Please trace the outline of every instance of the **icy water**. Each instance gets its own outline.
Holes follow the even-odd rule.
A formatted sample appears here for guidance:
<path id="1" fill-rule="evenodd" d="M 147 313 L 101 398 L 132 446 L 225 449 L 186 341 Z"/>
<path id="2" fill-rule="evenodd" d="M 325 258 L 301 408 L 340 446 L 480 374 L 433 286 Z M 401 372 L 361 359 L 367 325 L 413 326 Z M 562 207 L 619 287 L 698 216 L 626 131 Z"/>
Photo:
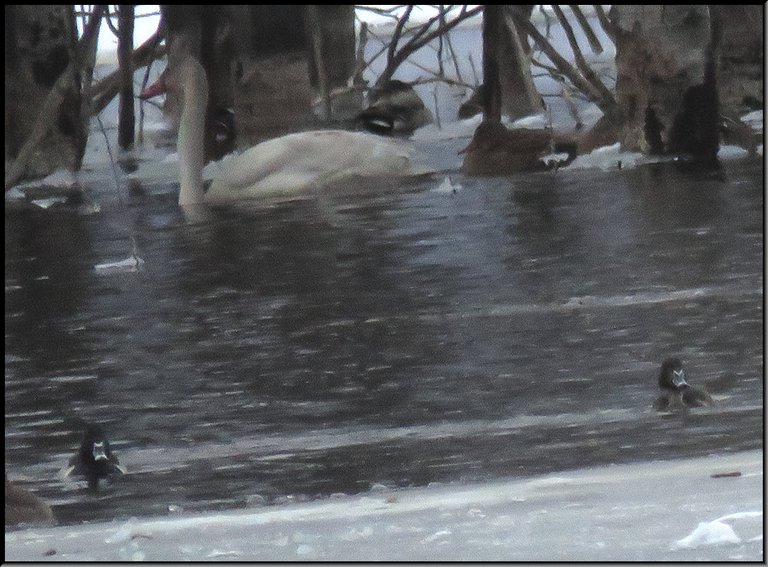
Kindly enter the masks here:
<path id="1" fill-rule="evenodd" d="M 8 476 L 50 501 L 61 524 L 169 514 L 182 510 L 220 510 L 367 492 L 377 485 L 397 487 L 521 477 L 594 465 L 701 456 L 763 447 L 763 165 L 736 160 L 717 172 L 681 169 L 669 164 L 615 172 L 565 171 L 504 178 L 452 178 L 464 187 L 455 193 L 437 192 L 442 176 L 386 184 L 352 183 L 297 200 L 181 213 L 173 183 L 151 187 L 122 206 L 103 189 L 101 213 L 83 216 L 67 210 L 32 213 L 6 212 L 5 229 L 5 453 Z M 129 474 L 95 494 L 55 476 L 79 444 L 79 432 L 68 424 L 73 416 L 102 423 Z M 658 365 L 670 354 L 682 357 L 694 385 L 730 372 L 738 379 L 715 407 L 677 416 L 652 412 Z M 133 234 L 144 265 L 137 273 L 102 273 L 93 267 L 128 257 Z"/>

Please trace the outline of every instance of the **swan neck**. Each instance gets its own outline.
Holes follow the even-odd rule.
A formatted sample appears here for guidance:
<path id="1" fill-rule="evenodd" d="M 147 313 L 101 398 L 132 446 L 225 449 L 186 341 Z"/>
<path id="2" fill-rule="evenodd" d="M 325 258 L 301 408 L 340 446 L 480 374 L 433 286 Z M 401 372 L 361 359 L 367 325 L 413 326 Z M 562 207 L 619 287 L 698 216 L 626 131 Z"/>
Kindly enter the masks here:
<path id="1" fill-rule="evenodd" d="M 185 74 L 182 91 L 181 112 L 177 144 L 180 171 L 179 176 L 180 184 L 179 205 L 202 203 L 204 196 L 204 191 L 202 173 L 204 165 L 204 133 L 207 102 L 207 83 L 203 69 L 199 64 L 186 67 L 190 72 Z"/>

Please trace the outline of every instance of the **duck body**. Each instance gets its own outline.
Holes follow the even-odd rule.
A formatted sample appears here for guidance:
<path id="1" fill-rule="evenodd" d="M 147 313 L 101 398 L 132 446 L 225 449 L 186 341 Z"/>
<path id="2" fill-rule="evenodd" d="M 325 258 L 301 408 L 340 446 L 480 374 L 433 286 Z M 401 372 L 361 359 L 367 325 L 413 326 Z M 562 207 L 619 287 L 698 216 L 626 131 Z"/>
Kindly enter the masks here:
<path id="1" fill-rule="evenodd" d="M 462 169 L 464 173 L 478 175 L 510 174 L 519 172 L 545 170 L 546 166 L 540 158 L 551 151 L 552 135 L 550 131 L 541 129 L 522 129 L 510 130 L 500 123 L 491 121 L 484 121 L 477 128 L 470 144 L 462 151 L 464 158 Z"/>
<path id="2" fill-rule="evenodd" d="M 124 467 L 120 466 L 118 458 L 112 453 L 109 442 L 106 438 L 101 427 L 95 424 L 88 424 L 85 429 L 83 438 L 78 452 L 70 458 L 68 465 L 64 472 L 64 476 L 75 474 L 83 477 L 87 480 L 89 488 L 98 489 L 98 484 L 101 479 L 108 479 L 115 475 L 121 475 L 126 472 Z"/>
<path id="3" fill-rule="evenodd" d="M 44 524 L 45 525 L 56 523 L 54 515 L 49 505 L 36 495 L 13 484 L 9 481 L 6 474 L 5 483 L 5 526 L 13 526 L 25 524 L 34 525 Z"/>
<path id="4" fill-rule="evenodd" d="M 695 407 L 705 407 L 713 405 L 713 399 L 705 390 L 691 386 L 686 380 L 684 368 L 679 358 L 669 358 L 662 362 L 659 374 L 658 383 L 662 392 L 654 404 L 654 408 L 659 411 L 677 411 Z"/>
<path id="5" fill-rule="evenodd" d="M 179 159 L 180 205 L 189 205 L 207 202 L 219 204 L 277 194 L 288 195 L 323 186 L 341 179 L 359 176 L 401 176 L 413 174 L 409 149 L 388 139 L 366 133 L 335 130 L 308 131 L 288 135 L 263 142 L 235 157 L 221 162 L 222 170 L 205 193 L 203 181 L 205 117 L 208 97 L 208 87 L 205 71 L 197 60 L 190 56 L 185 56 L 170 74 L 167 70 L 157 82 L 143 91 L 140 97 L 147 98 L 170 91 L 180 99 L 180 115 L 177 148 Z"/>

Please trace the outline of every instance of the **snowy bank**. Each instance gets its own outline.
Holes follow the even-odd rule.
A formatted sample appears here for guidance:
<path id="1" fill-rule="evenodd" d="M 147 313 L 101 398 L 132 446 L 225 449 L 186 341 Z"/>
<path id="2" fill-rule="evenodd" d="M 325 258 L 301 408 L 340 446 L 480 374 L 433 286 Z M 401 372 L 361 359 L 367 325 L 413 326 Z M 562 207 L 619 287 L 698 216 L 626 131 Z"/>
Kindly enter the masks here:
<path id="1" fill-rule="evenodd" d="M 380 486 L 365 495 L 223 513 L 48 528 L 34 528 L 6 533 L 5 556 L 9 561 L 240 560 L 576 560 L 717 560 L 763 560 L 763 471 L 761 450 L 693 459 L 599 467 L 529 478 L 469 485 L 454 484 L 392 491 Z"/>

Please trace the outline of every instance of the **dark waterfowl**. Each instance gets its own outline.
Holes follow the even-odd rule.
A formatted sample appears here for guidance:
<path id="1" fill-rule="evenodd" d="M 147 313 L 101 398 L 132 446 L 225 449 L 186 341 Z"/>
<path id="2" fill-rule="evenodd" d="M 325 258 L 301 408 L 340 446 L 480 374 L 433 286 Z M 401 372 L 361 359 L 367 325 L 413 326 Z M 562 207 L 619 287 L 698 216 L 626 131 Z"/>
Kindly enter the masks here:
<path id="1" fill-rule="evenodd" d="M 661 365 L 658 382 L 662 392 L 654 404 L 655 409 L 662 411 L 672 411 L 695 407 L 709 406 L 713 404 L 713 399 L 705 390 L 691 386 L 686 380 L 684 368 L 679 358 L 667 358 Z"/>
<path id="2" fill-rule="evenodd" d="M 74 474 L 85 477 L 88 482 L 89 488 L 96 489 L 100 479 L 107 479 L 116 474 L 125 474 L 125 470 L 119 463 L 118 458 L 112 453 L 109 442 L 106 438 L 101 427 L 95 424 L 86 424 L 82 443 L 77 453 L 71 458 L 63 475 L 67 476 Z"/>
<path id="3" fill-rule="evenodd" d="M 371 91 L 369 106 L 358 115 L 362 127 L 371 132 L 379 134 L 408 136 L 421 127 L 433 122 L 433 117 L 411 85 L 398 80 L 391 80 L 384 85 Z"/>
<path id="4" fill-rule="evenodd" d="M 473 92 L 469 99 L 463 103 L 461 105 L 458 111 L 458 119 L 466 119 L 481 113 L 483 112 L 483 99 L 485 95 L 485 85 L 479 85 Z"/>
<path id="5" fill-rule="evenodd" d="M 468 174 L 491 175 L 508 174 L 525 171 L 545 170 L 546 166 L 540 158 L 551 151 L 552 139 L 551 131 L 543 129 L 521 129 L 510 130 L 500 123 L 491 121 L 484 121 L 477 128 L 469 145 L 459 153 L 464 153 L 463 171 Z"/>
<path id="6" fill-rule="evenodd" d="M 49 505 L 36 495 L 28 491 L 16 486 L 9 481 L 6 473 L 5 482 L 5 526 L 14 526 L 24 524 L 55 524 L 55 518 Z"/>

